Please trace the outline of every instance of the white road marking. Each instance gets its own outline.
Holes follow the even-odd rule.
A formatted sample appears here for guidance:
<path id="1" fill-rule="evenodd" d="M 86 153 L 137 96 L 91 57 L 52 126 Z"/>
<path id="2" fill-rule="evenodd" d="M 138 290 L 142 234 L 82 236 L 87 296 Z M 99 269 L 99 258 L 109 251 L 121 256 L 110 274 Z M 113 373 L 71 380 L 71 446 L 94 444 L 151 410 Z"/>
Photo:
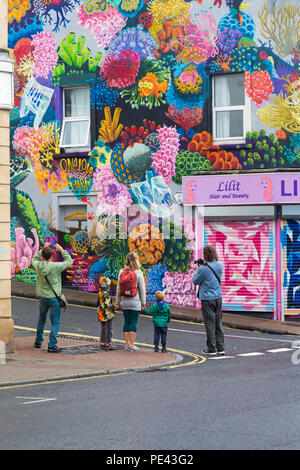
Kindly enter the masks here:
<path id="1" fill-rule="evenodd" d="M 246 336 L 236 335 L 229 335 L 225 334 L 225 337 L 230 338 L 245 339 L 249 339 L 262 341 L 281 342 L 293 343 L 295 341 L 293 340 L 269 338 L 265 338 L 255 337 L 244 335 Z M 203 335 L 206 335 L 206 332 L 195 331 L 191 330 L 181 329 L 177 329 L 168 327 L 168 331 L 174 331 L 187 333 L 191 333 Z"/>
<path id="2" fill-rule="evenodd" d="M 291 348 L 280 348 L 276 349 L 268 350 L 267 352 L 273 353 L 277 353 L 289 351 L 293 351 L 295 349 Z"/>
<path id="3" fill-rule="evenodd" d="M 257 356 L 264 355 L 264 353 L 258 352 L 248 352 L 250 353 L 245 353 L 237 354 L 238 357 L 246 357 Z"/>
<path id="4" fill-rule="evenodd" d="M 21 404 L 32 404 L 44 402 L 50 401 L 54 401 L 58 399 L 56 398 L 51 398 L 33 397 L 14 397 L 17 399 L 24 399 L 29 400 L 31 401 L 26 401 Z"/>

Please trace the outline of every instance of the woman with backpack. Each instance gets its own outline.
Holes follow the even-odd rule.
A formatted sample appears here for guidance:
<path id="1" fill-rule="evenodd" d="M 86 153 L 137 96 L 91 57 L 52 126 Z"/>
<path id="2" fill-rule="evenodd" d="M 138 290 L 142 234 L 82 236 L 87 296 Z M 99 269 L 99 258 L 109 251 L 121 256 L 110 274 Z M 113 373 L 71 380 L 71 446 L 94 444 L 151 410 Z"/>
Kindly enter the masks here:
<path id="1" fill-rule="evenodd" d="M 144 277 L 140 267 L 140 263 L 137 254 L 134 252 L 129 252 L 127 256 L 125 267 L 120 272 L 118 278 L 116 297 L 116 303 L 115 308 L 118 310 L 122 308 L 124 316 L 124 324 L 123 329 L 125 344 L 126 342 L 125 349 L 130 351 L 140 349 L 134 345 L 136 335 L 138 318 L 141 311 L 146 306 L 146 291 Z"/>

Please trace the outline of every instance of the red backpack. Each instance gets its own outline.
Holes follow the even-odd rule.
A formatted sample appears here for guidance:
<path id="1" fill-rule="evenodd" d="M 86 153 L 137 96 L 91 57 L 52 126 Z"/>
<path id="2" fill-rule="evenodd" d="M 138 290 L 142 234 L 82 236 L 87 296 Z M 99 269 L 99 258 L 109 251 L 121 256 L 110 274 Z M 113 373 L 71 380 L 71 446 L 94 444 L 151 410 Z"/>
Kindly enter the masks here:
<path id="1" fill-rule="evenodd" d="M 135 271 L 129 270 L 131 269 L 123 269 L 122 273 L 121 274 L 119 283 L 120 289 L 120 296 L 124 296 L 131 297 L 136 296 L 137 292 L 137 284 L 136 275 Z"/>

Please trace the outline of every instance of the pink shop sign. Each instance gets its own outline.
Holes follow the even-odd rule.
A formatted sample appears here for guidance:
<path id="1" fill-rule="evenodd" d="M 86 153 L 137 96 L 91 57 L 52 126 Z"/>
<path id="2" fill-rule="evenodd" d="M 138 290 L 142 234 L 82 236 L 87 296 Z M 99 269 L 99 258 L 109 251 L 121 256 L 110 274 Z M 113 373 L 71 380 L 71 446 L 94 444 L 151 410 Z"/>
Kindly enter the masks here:
<path id="1" fill-rule="evenodd" d="M 300 172 L 298 173 L 266 173 L 244 174 L 213 175 L 201 176 L 189 176 L 183 177 L 183 197 L 184 205 L 242 205 L 265 204 L 300 204 Z"/>

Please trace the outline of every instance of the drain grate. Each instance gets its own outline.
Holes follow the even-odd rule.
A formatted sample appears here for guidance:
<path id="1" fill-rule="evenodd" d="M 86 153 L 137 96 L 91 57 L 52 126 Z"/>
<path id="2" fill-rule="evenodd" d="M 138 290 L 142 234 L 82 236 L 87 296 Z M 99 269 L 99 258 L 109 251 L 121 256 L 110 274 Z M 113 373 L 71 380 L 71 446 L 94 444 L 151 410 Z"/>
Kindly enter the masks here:
<path id="1" fill-rule="evenodd" d="M 62 354 L 75 355 L 80 355 L 97 353 L 102 352 L 108 352 L 100 348 L 99 344 L 95 345 L 86 345 L 70 347 L 61 348 L 61 352 Z M 124 349 L 120 346 L 113 346 L 114 350 L 119 350 Z"/>

